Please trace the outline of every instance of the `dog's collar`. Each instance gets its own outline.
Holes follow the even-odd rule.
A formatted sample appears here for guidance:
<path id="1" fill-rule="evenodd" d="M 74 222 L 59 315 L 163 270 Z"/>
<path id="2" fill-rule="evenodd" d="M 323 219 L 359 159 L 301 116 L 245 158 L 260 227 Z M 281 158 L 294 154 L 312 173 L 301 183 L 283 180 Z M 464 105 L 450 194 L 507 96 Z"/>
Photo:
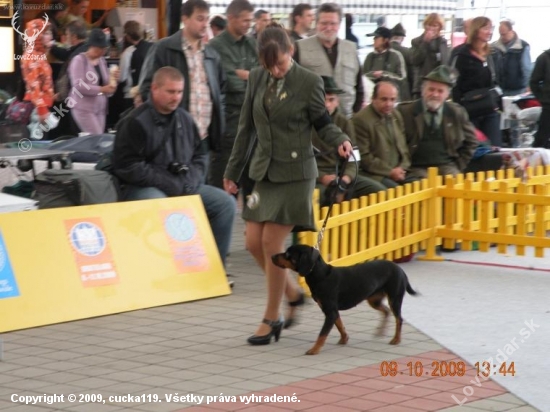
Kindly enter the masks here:
<path id="1" fill-rule="evenodd" d="M 309 271 L 305 274 L 305 276 L 310 275 L 313 271 L 316 265 L 319 260 L 319 258 L 317 258 L 314 262 L 312 266 Z"/>

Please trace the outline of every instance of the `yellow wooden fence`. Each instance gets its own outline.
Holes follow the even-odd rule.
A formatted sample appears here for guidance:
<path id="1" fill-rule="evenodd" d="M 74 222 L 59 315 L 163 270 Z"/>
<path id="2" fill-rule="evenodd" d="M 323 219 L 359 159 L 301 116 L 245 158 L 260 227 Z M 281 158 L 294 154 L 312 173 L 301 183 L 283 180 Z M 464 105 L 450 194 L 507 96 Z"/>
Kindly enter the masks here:
<path id="1" fill-rule="evenodd" d="M 476 245 L 480 251 L 488 251 L 491 244 L 496 244 L 499 253 L 506 253 L 509 245 L 516 245 L 516 254 L 524 255 L 526 246 L 535 246 L 535 256 L 543 257 L 545 248 L 550 247 L 550 239 L 546 239 L 546 231 L 550 229 L 550 166 L 528 169 L 522 177 L 515 177 L 513 169 L 445 177 L 437 176 L 437 168 L 430 169 L 427 179 L 366 197 L 334 205 L 320 248 L 321 253 L 328 262 L 337 266 L 343 266 L 374 259 L 397 259 L 422 250 L 426 252 L 422 259 L 429 260 L 443 260 L 435 253 L 438 245 L 453 248 L 458 241 L 463 250 L 471 250 Z M 319 208 L 319 200 L 315 194 L 315 216 L 319 229 L 328 211 L 327 207 Z M 305 232 L 298 235 L 298 242 L 314 246 L 317 242 L 317 233 Z"/>

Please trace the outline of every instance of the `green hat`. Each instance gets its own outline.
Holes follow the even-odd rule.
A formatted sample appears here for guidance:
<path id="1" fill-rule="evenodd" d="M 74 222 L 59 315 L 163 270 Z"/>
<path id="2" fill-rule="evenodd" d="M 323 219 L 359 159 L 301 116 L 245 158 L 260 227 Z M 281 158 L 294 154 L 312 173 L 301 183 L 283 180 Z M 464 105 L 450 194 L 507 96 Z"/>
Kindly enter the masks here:
<path id="1" fill-rule="evenodd" d="M 456 81 L 457 77 L 457 71 L 449 66 L 442 65 L 437 67 L 422 79 L 446 84 L 453 87 Z"/>
<path id="2" fill-rule="evenodd" d="M 402 25 L 400 24 L 402 23 L 397 23 L 391 30 L 391 34 L 392 36 L 401 37 L 405 37 L 406 35 L 406 31 Z"/>
<path id="3" fill-rule="evenodd" d="M 321 76 L 323 80 L 324 84 L 325 93 L 332 94 L 343 94 L 345 93 L 342 89 L 338 88 L 338 87 L 335 81 L 332 77 L 325 76 Z"/>

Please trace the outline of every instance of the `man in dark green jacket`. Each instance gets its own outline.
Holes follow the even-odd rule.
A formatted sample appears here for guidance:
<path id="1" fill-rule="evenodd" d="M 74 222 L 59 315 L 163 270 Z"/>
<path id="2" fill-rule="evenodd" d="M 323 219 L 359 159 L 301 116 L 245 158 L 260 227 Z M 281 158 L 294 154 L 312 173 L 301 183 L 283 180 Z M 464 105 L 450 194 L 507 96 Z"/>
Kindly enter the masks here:
<path id="1" fill-rule="evenodd" d="M 223 175 L 232 150 L 237 131 L 241 109 L 244 102 L 249 73 L 251 69 L 259 65 L 255 38 L 246 35 L 251 25 L 254 7 L 246 0 L 233 0 L 229 5 L 226 12 L 228 20 L 226 30 L 210 41 L 209 45 L 215 49 L 221 57 L 222 66 L 227 80 L 226 85 L 225 117 L 226 121 L 226 130 L 221 139 L 220 151 L 212 154 L 211 163 L 211 170 L 209 178 L 209 184 L 223 188 Z M 247 191 L 248 185 L 242 180 L 241 187 L 245 195 L 251 194 Z"/>
<path id="2" fill-rule="evenodd" d="M 332 187 L 333 190 L 337 190 L 342 194 L 346 191 L 346 199 L 357 198 L 381 191 L 387 189 L 384 185 L 372 179 L 357 174 L 358 166 L 360 159 L 354 159 L 353 155 L 349 159 L 339 188 L 335 187 L 337 184 L 337 167 L 340 160 L 335 150 L 320 139 L 315 131 L 312 132 L 312 141 L 315 148 L 319 151 L 316 156 L 317 166 L 319 175 L 317 179 L 316 188 L 320 189 L 320 201 L 322 206 L 328 206 L 331 199 L 329 192 L 326 192 L 327 187 Z M 343 90 L 339 89 L 332 77 L 322 76 L 325 89 L 325 105 L 332 119 L 333 123 L 337 126 L 351 139 L 351 143 L 355 145 L 355 134 L 353 122 L 341 113 L 339 111 L 339 100 L 338 95 L 344 93 Z M 342 200 L 341 196 L 338 200 Z"/>

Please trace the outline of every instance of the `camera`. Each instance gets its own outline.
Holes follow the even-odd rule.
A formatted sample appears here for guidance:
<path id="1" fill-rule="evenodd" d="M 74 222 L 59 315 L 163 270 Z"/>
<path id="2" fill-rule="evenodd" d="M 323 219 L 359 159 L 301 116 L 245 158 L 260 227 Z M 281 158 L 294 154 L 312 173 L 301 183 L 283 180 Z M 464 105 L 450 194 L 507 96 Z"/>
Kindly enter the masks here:
<path id="1" fill-rule="evenodd" d="M 178 162 L 173 162 L 169 164 L 167 169 L 170 173 L 178 175 L 179 174 L 185 174 L 189 169 L 190 168 L 186 165 Z"/>

